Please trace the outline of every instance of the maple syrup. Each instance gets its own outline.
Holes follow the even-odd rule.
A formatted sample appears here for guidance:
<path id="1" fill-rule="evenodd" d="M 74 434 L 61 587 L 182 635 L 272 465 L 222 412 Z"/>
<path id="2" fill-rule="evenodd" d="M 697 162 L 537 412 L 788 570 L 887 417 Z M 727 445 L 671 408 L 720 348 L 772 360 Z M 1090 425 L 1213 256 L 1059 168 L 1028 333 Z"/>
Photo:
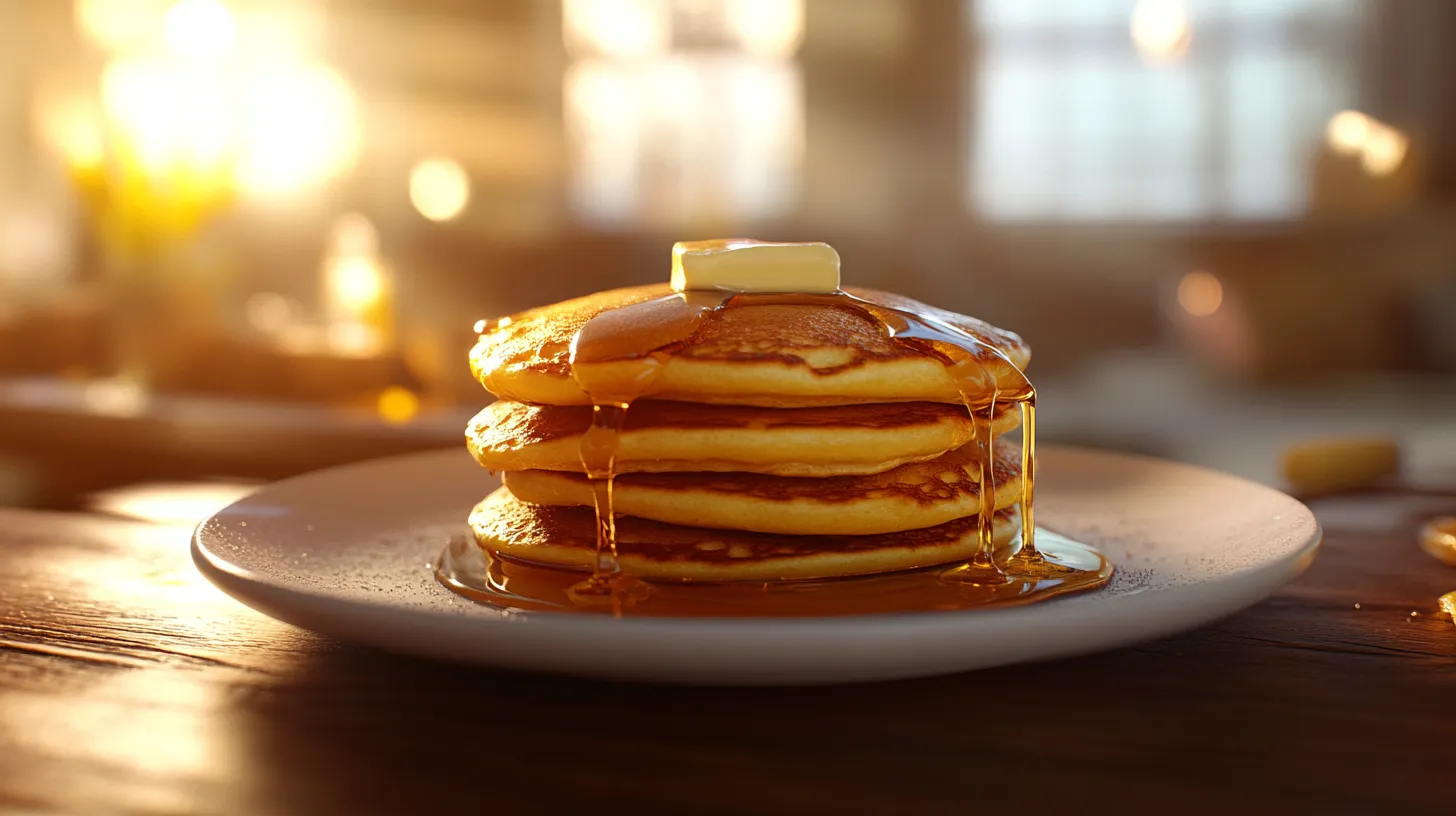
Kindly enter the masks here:
<path id="1" fill-rule="evenodd" d="M 1038 531 L 1039 558 L 1046 567 L 1028 574 L 1006 572 L 1007 580 L 979 583 L 944 579 L 942 566 L 863 577 L 767 582 L 642 582 L 650 590 L 615 605 L 582 603 L 578 589 L 585 573 L 515 561 L 484 551 L 471 536 L 463 535 L 451 541 L 439 559 L 436 574 L 441 583 L 463 597 L 492 606 L 531 611 L 556 612 L 609 611 L 615 614 L 645 617 L 727 617 L 750 618 L 815 617 L 960 610 L 1023 605 L 1102 586 L 1111 578 L 1112 566 L 1093 548 L 1044 529 Z M 997 561 L 1013 564 L 1021 544 L 1017 540 L 998 550 Z"/>
<path id="2" fill-rule="evenodd" d="M 785 293 L 684 292 L 610 310 L 591 318 L 574 337 L 570 348 L 571 376 L 593 403 L 593 420 L 579 447 L 583 470 L 593 486 L 597 549 L 590 574 L 530 564 L 489 554 L 472 541 L 454 541 L 441 557 L 437 577 L 445 586 L 473 600 L 511 608 L 558 611 L 606 610 L 616 614 L 683 616 L 811 616 L 958 609 L 1027 603 L 1105 585 L 1113 568 L 1095 549 L 1035 527 L 1034 508 L 1036 389 L 1001 350 L 932 315 L 885 305 L 841 291 L 823 294 Z M 649 393 L 672 353 L 722 310 L 758 305 L 801 305 L 848 309 L 877 322 L 895 342 L 944 363 L 973 422 L 981 494 L 976 553 L 960 564 L 870 577 L 784 582 L 681 583 L 641 580 L 624 574 L 618 561 L 613 495 L 619 434 L 632 402 Z M 1001 400 L 1018 404 L 1021 412 L 1023 491 L 1018 501 L 1022 531 L 1012 544 L 998 549 L 994 540 L 995 480 L 992 473 L 994 436 L 992 418 Z M 1020 381 L 1004 393 L 987 363 L 1002 363 Z"/>
<path id="3" fill-rule="evenodd" d="M 646 584 L 622 573 L 617 558 L 614 503 L 615 461 L 623 423 L 632 402 L 650 391 L 674 347 L 691 337 L 711 315 L 725 304 L 730 294 L 689 292 L 667 296 L 607 311 L 589 320 L 574 337 L 569 351 L 572 376 L 593 404 L 593 422 L 581 441 L 579 453 L 584 471 L 592 485 L 596 518 L 596 554 L 591 577 L 570 587 L 572 596 L 582 605 L 605 605 L 617 609 L 646 593 Z M 598 366 L 611 368 L 598 376 Z"/>

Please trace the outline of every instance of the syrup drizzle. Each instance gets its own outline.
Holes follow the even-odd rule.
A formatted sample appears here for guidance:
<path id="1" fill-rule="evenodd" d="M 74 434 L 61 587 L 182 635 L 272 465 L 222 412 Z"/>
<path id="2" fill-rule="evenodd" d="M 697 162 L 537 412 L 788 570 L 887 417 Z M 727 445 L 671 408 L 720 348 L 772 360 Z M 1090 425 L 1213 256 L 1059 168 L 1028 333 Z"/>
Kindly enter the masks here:
<path id="1" fill-rule="evenodd" d="M 1036 395 L 1034 391 L 1020 403 L 1022 436 L 1022 470 L 1023 490 L 1020 500 L 1019 508 L 1021 519 L 1023 546 L 1014 557 L 1025 563 L 1035 562 L 1041 559 L 1035 543 L 1034 495 L 1036 457 L 1035 447 L 1036 429 Z"/>
<path id="2" fill-rule="evenodd" d="M 875 303 L 840 290 L 830 294 L 701 292 L 675 294 L 603 312 L 589 320 L 573 338 L 570 356 L 572 378 L 593 403 L 593 421 L 578 451 L 585 473 L 592 484 L 596 519 L 596 554 L 589 578 L 564 584 L 572 572 L 493 558 L 485 565 L 466 566 L 467 556 L 448 548 L 438 575 L 447 586 L 477 600 L 523 608 L 549 609 L 606 607 L 619 616 L 626 607 L 647 614 L 746 614 L 722 611 L 748 596 L 748 614 L 791 615 L 962 608 L 990 603 L 1020 603 L 1101 586 L 1110 578 L 1111 567 L 1095 550 L 1059 536 L 1050 539 L 1051 548 L 1037 547 L 1034 511 L 1036 389 L 1004 352 L 969 332 L 931 315 Z M 651 393 L 672 353 L 723 310 L 755 305 L 797 305 L 847 309 L 878 323 L 895 342 L 944 363 L 972 419 L 979 471 L 978 549 L 967 561 L 950 567 L 866 578 L 739 585 L 695 585 L 692 589 L 644 582 L 623 574 L 618 558 L 613 497 L 619 435 L 632 402 Z M 995 492 L 992 418 L 1003 399 L 1019 405 L 1021 413 L 1023 489 L 1018 501 L 1021 529 L 1019 545 L 998 550 L 994 537 Z M 1000 362 L 1017 382 L 1005 392 L 988 363 Z"/>
<path id="3" fill-rule="evenodd" d="M 889 307 L 855 298 L 867 313 L 877 318 L 901 344 L 915 348 L 944 362 L 972 419 L 979 468 L 980 504 L 978 515 L 979 548 L 970 560 L 943 572 L 942 579 L 995 584 L 1005 583 L 1008 579 L 994 558 L 993 519 L 996 506 L 996 487 L 993 469 L 994 432 L 992 424 L 1000 394 L 999 381 L 981 359 L 980 352 L 989 352 L 1023 380 L 1024 388 L 1008 396 L 1014 400 L 1034 399 L 1034 390 L 1021 372 L 1004 353 L 970 333 L 927 315 Z M 1028 536 L 1023 530 L 1023 547 L 1034 547 L 1034 531 Z M 1026 512 L 1028 504 L 1023 495 L 1020 510 Z"/>
<path id="4" fill-rule="evenodd" d="M 980 508 L 978 515 L 978 549 L 968 561 L 943 571 L 942 580 L 994 585 L 1009 581 L 996 559 L 993 526 L 996 503 L 996 487 L 993 469 L 994 434 L 992 421 L 1002 395 L 997 377 L 987 365 L 985 357 L 999 361 L 1021 381 L 1005 397 L 1024 406 L 1035 401 L 1035 389 L 1017 366 L 999 349 L 971 333 L 928 314 L 892 307 L 840 291 L 830 294 L 740 295 L 727 302 L 727 306 L 770 303 L 847 308 L 876 322 L 896 343 L 943 362 L 972 419 L 977 453 Z M 1023 461 L 1031 461 L 1035 456 L 1034 433 L 1023 435 Z M 1023 524 L 1023 550 L 1035 554 L 1034 527 Z M 1026 514 L 1030 505 L 1024 491 L 1018 508 Z"/>
<path id="5" fill-rule="evenodd" d="M 622 429 L 629 402 L 595 404 L 593 412 L 593 420 L 581 443 L 579 456 L 593 489 L 593 502 L 596 518 L 596 551 L 592 577 L 578 588 L 584 602 L 586 598 L 619 594 L 629 587 L 613 584 L 613 580 L 622 578 L 618 558 L 613 497 L 617 440 Z"/>
<path id="6" fill-rule="evenodd" d="M 571 596 L 582 605 L 609 604 L 615 613 L 647 592 L 646 584 L 622 573 L 617 557 L 614 501 L 615 459 L 625 418 L 632 402 L 651 391 L 673 348 L 693 335 L 713 313 L 725 305 L 730 294 L 691 292 L 667 296 L 605 312 L 589 320 L 574 337 L 569 351 L 572 377 L 593 403 L 593 420 L 580 445 L 579 456 L 593 490 L 596 519 L 596 550 L 592 577 L 571 587 Z"/>

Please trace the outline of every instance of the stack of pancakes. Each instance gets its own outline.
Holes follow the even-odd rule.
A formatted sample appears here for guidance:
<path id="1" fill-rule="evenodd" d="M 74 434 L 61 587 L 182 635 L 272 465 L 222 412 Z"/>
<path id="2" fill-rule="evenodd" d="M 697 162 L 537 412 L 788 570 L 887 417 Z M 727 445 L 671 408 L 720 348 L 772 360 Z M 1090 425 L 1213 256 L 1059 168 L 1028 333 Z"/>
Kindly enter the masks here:
<path id="1" fill-rule="evenodd" d="M 649 392 L 630 406 L 618 440 L 614 497 L 619 561 L 624 572 L 641 578 L 692 581 L 767 581 L 841 577 L 903 570 L 963 560 L 976 552 L 982 492 L 972 420 L 944 363 L 893 339 L 879 322 L 858 310 L 823 305 L 755 304 L 723 309 L 685 340 L 655 352 L 662 364 Z M 614 290 L 525 312 L 486 327 L 471 355 L 472 371 L 498 400 L 474 418 L 466 431 L 469 448 L 483 467 L 503 473 L 505 486 L 476 506 L 470 521 L 480 545 L 507 560 L 587 570 L 595 561 L 596 535 L 593 490 L 579 457 L 580 442 L 593 422 L 591 401 L 574 380 L 569 347 L 586 321 L 610 310 L 671 294 L 665 285 Z M 981 362 L 1000 388 L 1017 388 L 1030 351 L 1017 335 L 893 294 L 849 289 L 866 300 L 929 315 L 968 332 L 1005 356 L 987 354 Z M 997 441 L 994 452 L 995 538 L 1005 544 L 1019 529 L 1015 508 L 1021 489 L 1018 445 Z M 1006 404 L 993 417 L 995 435 L 1013 430 L 1020 419 L 1016 404 Z"/>

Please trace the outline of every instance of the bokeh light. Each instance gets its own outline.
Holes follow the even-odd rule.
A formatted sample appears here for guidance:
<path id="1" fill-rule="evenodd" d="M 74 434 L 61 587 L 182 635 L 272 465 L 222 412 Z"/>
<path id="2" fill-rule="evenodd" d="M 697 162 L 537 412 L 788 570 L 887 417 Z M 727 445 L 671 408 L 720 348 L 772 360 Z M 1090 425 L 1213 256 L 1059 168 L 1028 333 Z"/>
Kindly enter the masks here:
<path id="1" fill-rule="evenodd" d="M 108 52 L 115 53 L 139 49 L 154 40 L 168 9 L 168 0 L 76 0 L 73 7 L 74 21 L 79 32 L 86 41 Z"/>
<path id="2" fill-rule="evenodd" d="M 1403 165 L 1409 149 L 1409 137 L 1398 129 L 1358 111 L 1346 110 L 1333 115 L 1327 124 L 1325 134 L 1326 142 L 1334 153 L 1347 156 L 1358 156 L 1362 167 L 1369 175 L 1377 177 L 1391 175 Z"/>
<path id="3" fill-rule="evenodd" d="M 1168 61 L 1175 60 L 1185 55 L 1191 42 L 1191 24 L 1187 10 L 1180 0 L 1141 0 L 1135 8 L 1130 21 L 1131 36 L 1136 47 L 1145 58 L 1155 61 Z"/>
<path id="4" fill-rule="evenodd" d="M 323 298 L 327 345 L 333 353 L 348 357 L 367 357 L 381 353 L 386 342 L 386 326 L 392 305 L 392 288 L 388 271 L 380 258 L 378 236 L 372 221 L 361 214 L 348 212 L 335 220 L 329 238 L 322 270 Z"/>
<path id="5" fill-rule="evenodd" d="M 1222 304 L 1224 295 L 1222 285 L 1218 278 L 1212 274 L 1204 271 L 1193 271 L 1184 275 L 1177 288 L 1177 299 L 1180 306 L 1187 314 L 1196 317 L 1207 317 L 1217 312 Z"/>
<path id="6" fill-rule="evenodd" d="M 668 5 L 662 0 L 564 0 L 562 7 L 563 33 L 567 47 L 574 53 L 623 58 L 646 56 L 665 53 L 669 47 L 671 30 Z"/>
<path id="7" fill-rule="evenodd" d="M 217 0 L 180 0 L 166 12 L 163 29 L 166 42 L 177 53 L 192 57 L 219 57 L 228 54 L 233 48 L 236 36 L 236 24 L 231 11 L 222 3 Z"/>
<path id="8" fill-rule="evenodd" d="M 801 45 L 804 29 L 804 0 L 728 0 L 724 10 L 727 26 L 746 51 L 761 56 L 783 58 L 793 56 Z"/>
<path id="9" fill-rule="evenodd" d="M 394 386 L 383 390 L 377 399 L 377 410 L 380 417 L 389 424 L 401 425 L 410 422 L 417 416 L 420 406 L 420 401 L 417 395 L 405 388 Z"/>
<path id="10" fill-rule="evenodd" d="M 114 133 L 121 141 L 120 147 L 133 157 L 144 171 L 154 174 L 181 168 L 218 170 L 237 147 L 228 103 L 211 77 L 164 58 L 135 57 L 112 60 L 101 75 L 101 102 Z"/>
<path id="11" fill-rule="evenodd" d="M 281 194 L 295 192 L 335 176 L 352 167 L 357 158 L 360 140 L 354 94 L 348 82 L 337 72 L 326 67 L 301 65 L 261 71 L 250 77 L 243 92 L 243 151 L 237 170 L 238 180 L 244 190 L 257 194 Z"/>
<path id="12" fill-rule="evenodd" d="M 409 194 L 412 204 L 421 215 L 432 221 L 440 222 L 452 220 L 460 215 L 468 203 L 470 192 L 469 178 L 463 167 L 452 159 L 434 158 L 421 161 L 414 166 L 409 176 Z"/>
<path id="13" fill-rule="evenodd" d="M 380 269 L 372 259 L 362 257 L 340 258 L 332 264 L 330 269 L 331 287 L 340 305 L 349 311 L 362 312 L 374 308 L 381 301 L 385 290 Z"/>
<path id="14" fill-rule="evenodd" d="M 1371 128 L 1370 119 L 1365 114 L 1352 110 L 1345 110 L 1336 114 L 1329 120 L 1326 130 L 1326 140 L 1331 149 L 1342 155 L 1353 155 L 1360 152 L 1363 148 Z"/>
<path id="15" fill-rule="evenodd" d="M 1379 125 L 1373 128 L 1367 136 L 1364 144 L 1361 160 L 1362 166 L 1371 176 L 1387 176 L 1398 170 L 1404 161 L 1409 147 L 1409 140 L 1403 133 L 1388 126 Z"/>

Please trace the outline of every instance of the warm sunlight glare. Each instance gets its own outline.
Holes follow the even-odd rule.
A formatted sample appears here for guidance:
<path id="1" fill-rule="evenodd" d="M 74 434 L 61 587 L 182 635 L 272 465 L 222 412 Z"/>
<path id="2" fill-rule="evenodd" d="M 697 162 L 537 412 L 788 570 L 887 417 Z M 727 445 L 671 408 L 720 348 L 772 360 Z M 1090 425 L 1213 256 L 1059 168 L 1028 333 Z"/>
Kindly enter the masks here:
<path id="1" fill-rule="evenodd" d="M 244 189 L 252 193 L 273 194 L 294 192 L 337 175 L 352 166 L 357 157 L 360 139 L 353 91 L 345 79 L 334 70 L 318 67 L 282 67 L 250 78 L 243 103 L 245 109 L 243 126 L 245 149 L 238 168 L 239 182 Z"/>
<path id="2" fill-rule="evenodd" d="M 158 524 L 192 525 L 201 522 L 220 510 L 254 492 L 254 486 L 240 484 L 202 483 L 161 483 L 138 485 L 109 491 L 93 497 L 90 503 L 92 508 L 101 512 Z"/>
<path id="3" fill-rule="evenodd" d="M 84 39 L 106 51 L 113 53 L 138 49 L 153 39 L 159 29 L 168 5 L 167 0 L 75 0 L 73 11 L 76 27 Z"/>
<path id="4" fill-rule="evenodd" d="M 331 285 L 335 298 L 342 307 L 353 312 L 364 312 L 376 306 L 384 294 L 384 285 L 382 273 L 374 259 L 362 257 L 340 258 L 332 264 L 330 270 Z"/>
<path id="5" fill-rule="evenodd" d="M 208 77 L 172 60 L 157 58 L 127 58 L 112 61 L 104 68 L 101 79 L 101 100 L 114 137 L 144 171 L 156 174 L 180 168 L 216 170 L 225 162 L 236 146 L 228 104 Z"/>
<path id="6" fill-rule="evenodd" d="M 226 55 L 232 50 L 236 36 L 236 25 L 231 11 L 218 0 L 178 0 L 166 14 L 164 21 L 164 36 L 169 47 L 179 54 L 191 57 L 218 57 Z"/>
<path id="7" fill-rule="evenodd" d="M 671 34 L 668 4 L 663 0 L 564 0 L 562 6 L 563 34 L 568 48 L 577 53 L 597 54 L 612 57 L 639 57 L 664 53 L 668 48 Z"/>
<path id="8" fill-rule="evenodd" d="M 762 56 L 784 58 L 793 56 L 801 45 L 804 28 L 804 0 L 729 0 L 724 10 L 728 27 L 747 51 Z"/>

